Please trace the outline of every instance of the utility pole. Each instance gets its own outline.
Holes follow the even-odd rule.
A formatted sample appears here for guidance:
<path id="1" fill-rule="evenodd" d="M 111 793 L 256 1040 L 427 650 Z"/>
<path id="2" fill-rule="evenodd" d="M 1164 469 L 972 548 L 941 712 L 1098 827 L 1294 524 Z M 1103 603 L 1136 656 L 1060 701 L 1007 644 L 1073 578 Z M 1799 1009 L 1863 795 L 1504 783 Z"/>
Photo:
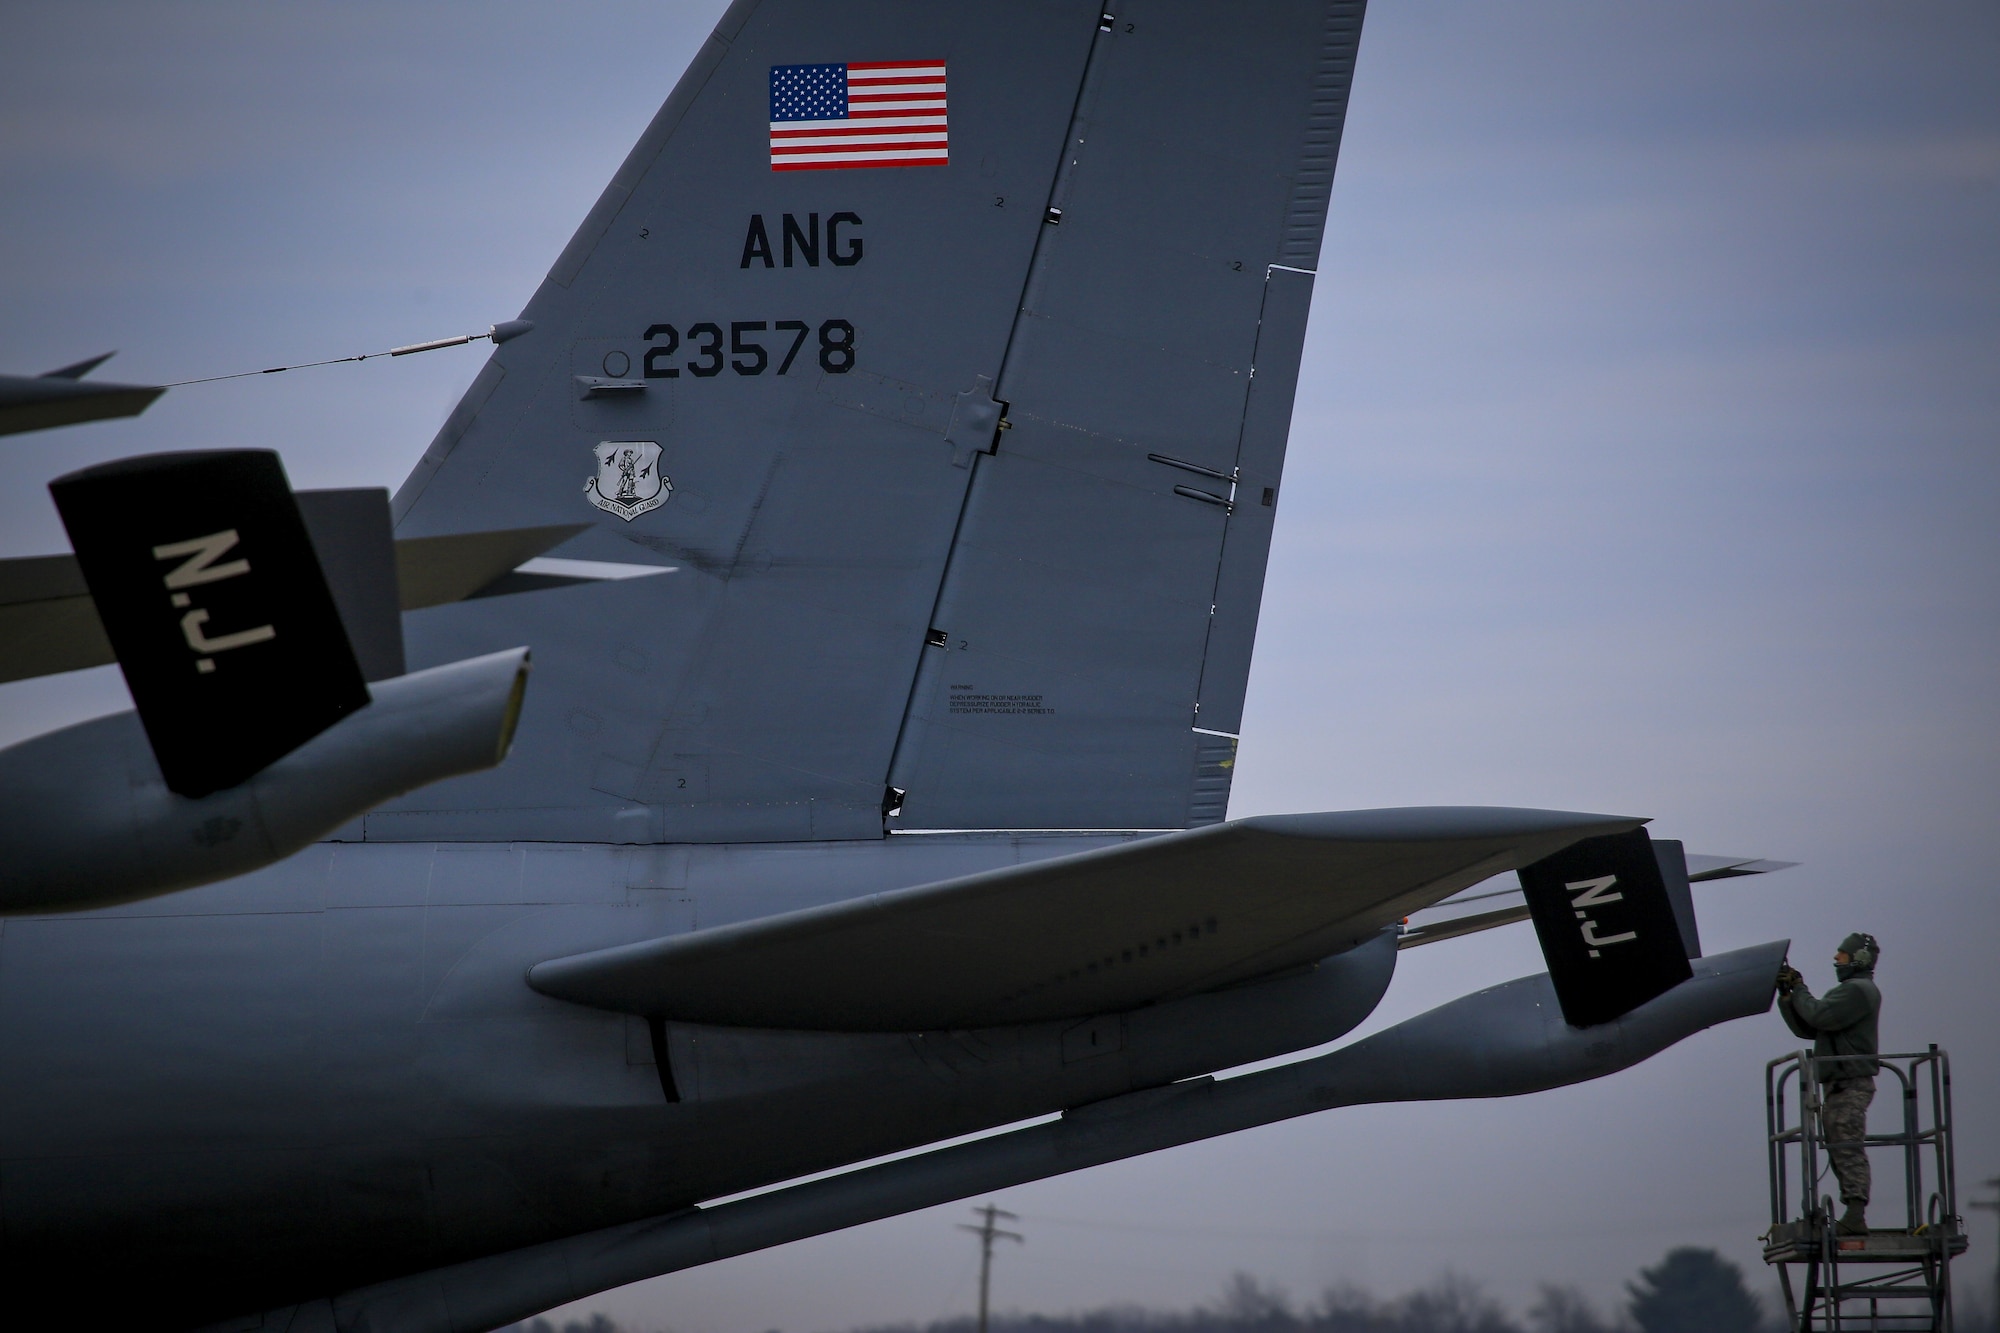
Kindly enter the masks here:
<path id="1" fill-rule="evenodd" d="M 990 1202 L 971 1211 L 983 1221 L 977 1226 L 958 1224 L 959 1228 L 979 1235 L 981 1243 L 981 1260 L 977 1328 L 977 1333 L 988 1333 L 988 1320 L 991 1265 L 994 1239 L 999 1238 L 1009 1239 L 1018 1243 L 1025 1243 L 1025 1237 L 1018 1233 L 995 1228 L 996 1217 L 1017 1221 L 1019 1216 L 1000 1209 Z"/>
<path id="2" fill-rule="evenodd" d="M 1996 1253 L 1994 1280 L 1993 1301 L 1991 1316 L 1994 1321 L 1993 1327 L 2000 1330 L 2000 1253 Z M 1996 1218 L 2000 1218 L 2000 1196 L 1992 1200 L 1973 1200 L 1970 1207 L 1994 1211 Z M 1987 1187 L 2000 1191 L 2000 1176 L 1982 1182 Z"/>

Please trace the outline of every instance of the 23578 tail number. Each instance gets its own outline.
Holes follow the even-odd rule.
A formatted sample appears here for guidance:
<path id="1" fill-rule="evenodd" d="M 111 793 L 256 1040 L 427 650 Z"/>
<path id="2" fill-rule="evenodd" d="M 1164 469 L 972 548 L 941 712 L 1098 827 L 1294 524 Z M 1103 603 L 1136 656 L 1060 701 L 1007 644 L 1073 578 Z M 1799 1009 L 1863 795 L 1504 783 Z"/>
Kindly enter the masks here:
<path id="1" fill-rule="evenodd" d="M 659 323 L 648 326 L 642 338 L 650 345 L 642 360 L 645 378 L 679 378 L 683 370 L 697 378 L 717 377 L 726 368 L 741 376 L 789 373 L 813 329 L 803 320 L 781 320 L 773 322 L 759 321 L 729 321 L 725 353 L 724 325 L 709 320 L 688 325 L 684 336 L 674 324 Z M 818 326 L 817 360 L 822 372 L 841 375 L 853 369 L 856 357 L 854 325 L 845 319 L 828 319 Z M 768 347 L 754 336 L 770 332 L 787 335 Z"/>

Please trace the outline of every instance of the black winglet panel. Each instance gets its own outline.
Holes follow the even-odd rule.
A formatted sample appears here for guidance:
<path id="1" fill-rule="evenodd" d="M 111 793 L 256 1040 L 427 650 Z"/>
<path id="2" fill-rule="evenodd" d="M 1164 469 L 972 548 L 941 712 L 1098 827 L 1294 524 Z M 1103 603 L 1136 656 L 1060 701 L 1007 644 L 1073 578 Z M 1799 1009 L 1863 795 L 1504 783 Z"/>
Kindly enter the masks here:
<path id="1" fill-rule="evenodd" d="M 1649 836 L 1642 829 L 1583 840 L 1518 872 L 1564 1017 L 1571 1026 L 1584 1027 L 1610 1022 L 1693 975 L 1673 901 Z"/>
<path id="2" fill-rule="evenodd" d="M 49 486 L 169 788 L 190 798 L 235 785 L 369 702 L 367 689 L 278 457 L 271 451 L 247 450 L 152 455 L 100 465 L 59 478 Z"/>
<path id="3" fill-rule="evenodd" d="M 294 496 L 349 643 L 366 680 L 377 681 L 404 675 L 406 668 L 399 599 L 398 562 L 387 491 L 383 487 L 303 491 Z"/>

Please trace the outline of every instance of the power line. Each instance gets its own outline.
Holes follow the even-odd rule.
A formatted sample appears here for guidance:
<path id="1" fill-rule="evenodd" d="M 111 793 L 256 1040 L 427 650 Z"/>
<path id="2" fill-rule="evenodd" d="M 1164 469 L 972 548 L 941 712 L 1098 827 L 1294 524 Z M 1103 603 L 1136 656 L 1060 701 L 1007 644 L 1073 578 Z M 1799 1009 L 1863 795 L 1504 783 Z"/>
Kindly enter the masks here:
<path id="1" fill-rule="evenodd" d="M 991 1266 L 994 1239 L 1004 1238 L 1025 1244 L 1025 1237 L 1021 1234 L 996 1228 L 996 1217 L 1018 1222 L 1018 1215 L 1005 1211 L 990 1203 L 971 1210 L 983 1219 L 979 1227 L 958 1223 L 958 1228 L 979 1235 L 981 1243 L 981 1257 L 977 1333 L 987 1333 Z"/>

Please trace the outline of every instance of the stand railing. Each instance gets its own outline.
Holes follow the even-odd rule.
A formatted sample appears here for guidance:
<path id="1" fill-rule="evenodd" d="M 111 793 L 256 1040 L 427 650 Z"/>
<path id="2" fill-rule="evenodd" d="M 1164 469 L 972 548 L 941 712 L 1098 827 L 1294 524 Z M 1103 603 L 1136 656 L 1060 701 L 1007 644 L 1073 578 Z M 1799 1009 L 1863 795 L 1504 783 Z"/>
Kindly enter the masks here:
<path id="1" fill-rule="evenodd" d="M 1957 1212 L 1949 1057 L 1933 1044 L 1926 1052 L 1881 1055 L 1873 1120 L 1901 1122 L 1893 1131 L 1868 1134 L 1859 1142 L 1880 1182 L 1891 1164 L 1901 1172 L 1900 1219 L 1882 1188 L 1874 1190 L 1872 1226 L 1865 1235 L 1839 1235 L 1827 1183 L 1830 1148 L 1849 1144 L 1824 1137 L 1821 1076 L 1845 1064 L 1801 1051 L 1768 1062 L 1766 1069 L 1767 1149 L 1769 1162 L 1771 1227 L 1765 1234 L 1764 1260 L 1778 1268 L 1790 1325 L 1797 1332 L 1868 1329 L 1873 1333 L 1949 1333 L 1953 1326 L 1949 1276 L 1949 1261 L 1967 1248 L 1963 1224 Z M 1803 1266 L 1803 1281 L 1794 1285 L 1792 1266 Z"/>

